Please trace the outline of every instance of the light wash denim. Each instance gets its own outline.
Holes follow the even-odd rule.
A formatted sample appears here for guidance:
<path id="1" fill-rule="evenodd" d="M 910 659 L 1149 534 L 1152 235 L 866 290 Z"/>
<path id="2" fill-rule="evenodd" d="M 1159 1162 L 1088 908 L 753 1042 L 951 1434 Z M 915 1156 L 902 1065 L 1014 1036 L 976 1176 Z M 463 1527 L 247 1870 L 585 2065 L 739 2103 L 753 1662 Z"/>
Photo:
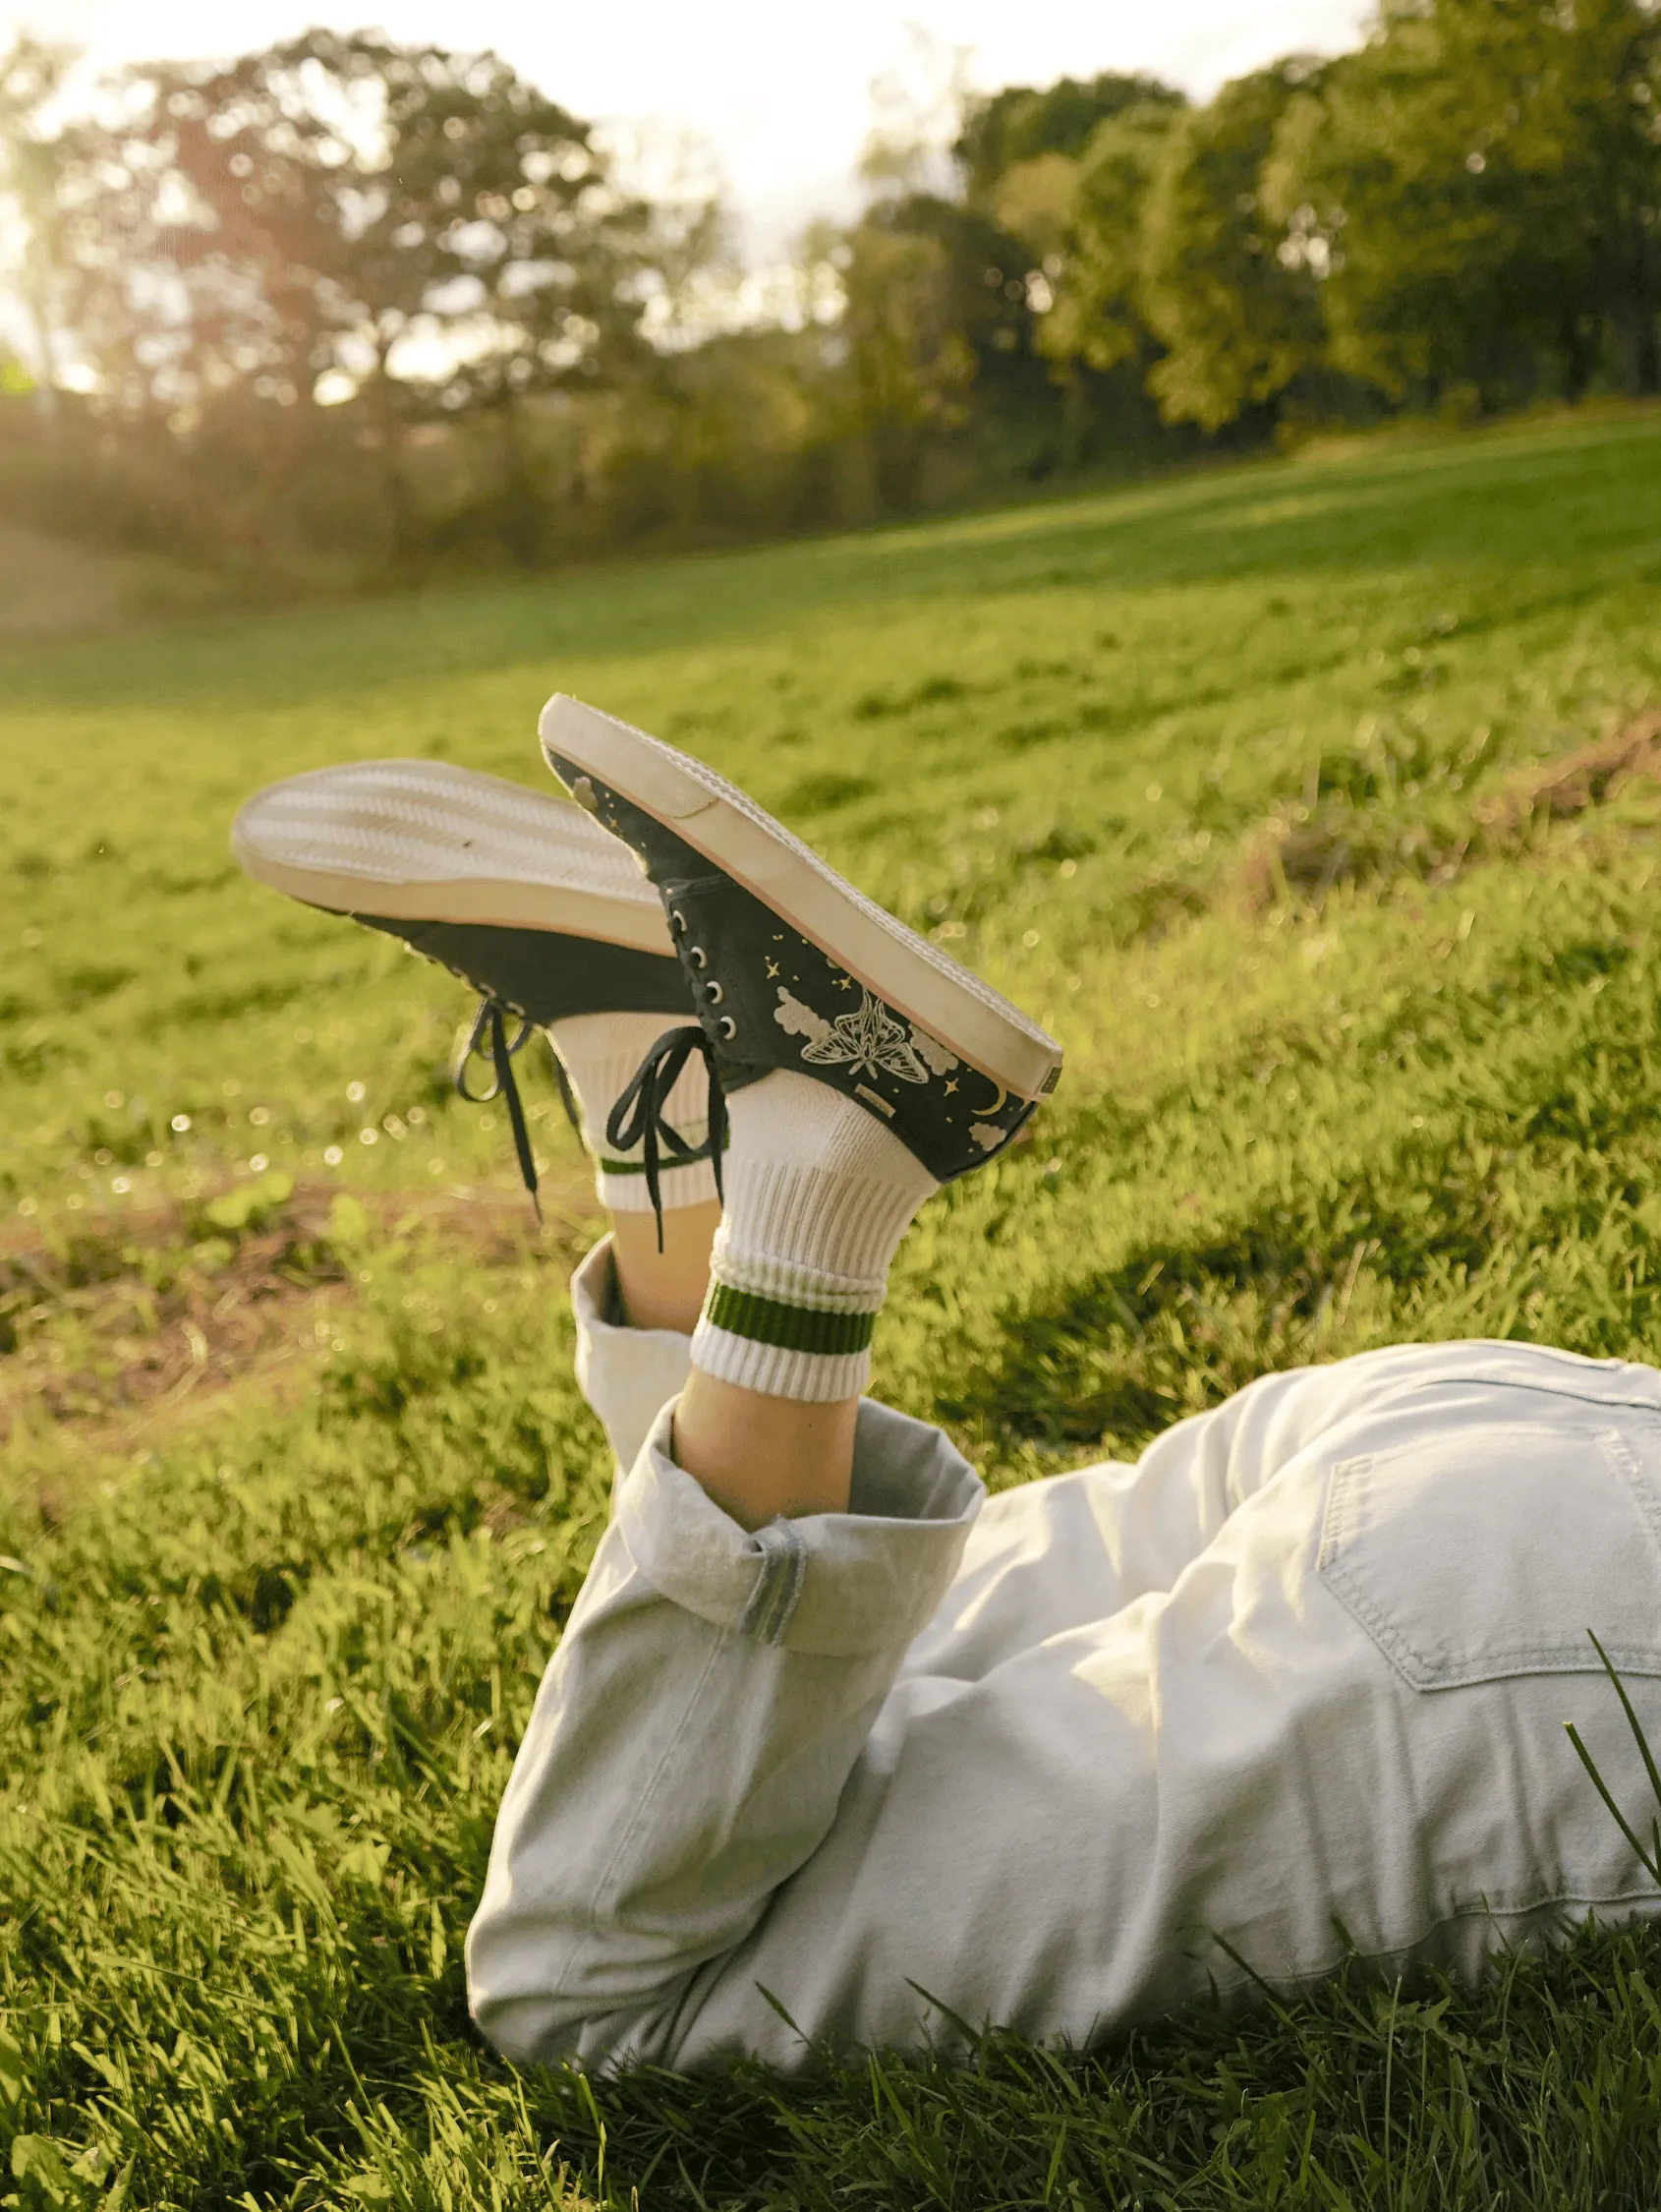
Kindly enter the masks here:
<path id="1" fill-rule="evenodd" d="M 852 1511 L 742 1531 L 667 1457 L 669 1404 L 686 1373 L 686 1339 L 608 1326 L 609 1254 L 601 1246 L 575 1278 L 582 1383 L 626 1467 L 608 1531 L 542 1688 L 501 1807 L 487 1886 L 467 1946 L 472 2006 L 485 2035 L 517 2060 L 702 2064 L 741 2051 L 799 2066 L 811 2042 L 950 2045 L 962 2021 L 1076 2040 L 1158 2012 L 1210 1987 L 1303 1984 L 1354 1950 L 1392 1964 L 1425 1957 L 1469 1974 L 1496 1949 L 1661 1904 L 1579 1766 L 1563 1726 L 1574 1720 L 1641 1833 L 1651 1815 L 1635 1751 L 1586 1634 L 1597 1630 L 1661 1748 L 1661 1372 L 1505 1342 L 1403 1347 L 1267 1378 L 1160 1437 L 1135 1466 L 1102 1465 L 992 1497 L 941 1431 L 870 1402 L 860 1410 Z"/>

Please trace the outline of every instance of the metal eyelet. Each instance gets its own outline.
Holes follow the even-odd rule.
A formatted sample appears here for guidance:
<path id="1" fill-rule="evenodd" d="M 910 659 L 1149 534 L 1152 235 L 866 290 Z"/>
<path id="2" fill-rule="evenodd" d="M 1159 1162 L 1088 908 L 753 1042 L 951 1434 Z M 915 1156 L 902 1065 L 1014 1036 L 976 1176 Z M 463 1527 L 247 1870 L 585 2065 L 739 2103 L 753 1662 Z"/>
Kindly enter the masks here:
<path id="1" fill-rule="evenodd" d="M 687 926 L 684 915 L 678 910 L 671 909 L 669 915 L 670 926 L 673 933 L 677 935 L 684 934 Z"/>
<path id="2" fill-rule="evenodd" d="M 730 1016 L 722 1016 L 717 1025 L 723 1040 L 730 1041 L 736 1034 L 736 1023 Z"/>
<path id="3" fill-rule="evenodd" d="M 707 965 L 707 955 L 701 947 L 693 946 L 688 949 L 687 957 L 691 963 L 702 971 Z"/>
<path id="4" fill-rule="evenodd" d="M 706 998 L 711 1005 L 720 1004 L 724 997 L 723 987 L 718 980 L 712 978 L 703 987 Z"/>

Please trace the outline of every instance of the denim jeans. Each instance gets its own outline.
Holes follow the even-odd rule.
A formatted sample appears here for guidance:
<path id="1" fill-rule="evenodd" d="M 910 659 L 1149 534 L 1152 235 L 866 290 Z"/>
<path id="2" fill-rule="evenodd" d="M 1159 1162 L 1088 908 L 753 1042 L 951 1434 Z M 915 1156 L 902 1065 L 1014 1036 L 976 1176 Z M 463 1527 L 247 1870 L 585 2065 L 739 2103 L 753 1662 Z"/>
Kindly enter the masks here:
<path id="1" fill-rule="evenodd" d="M 861 1407 L 851 1512 L 740 1530 L 667 1455 L 668 1414 L 686 1370 L 686 1339 L 608 1324 L 609 1253 L 601 1246 L 575 1278 L 582 1383 L 627 1470 L 593 1568 L 542 1686 L 504 1800 L 468 1955 L 471 2001 L 483 2032 L 516 2059 L 699 2065 L 741 2050 L 799 2066 L 816 2039 L 887 2045 L 953 2042 L 963 2021 L 1080 2041 L 1205 1992 L 1308 1983 L 1352 1949 L 1392 1966 L 1425 1958 L 1472 1974 L 1495 1950 L 1661 1905 L 1564 1735 L 1573 1720 L 1641 1834 L 1652 1814 L 1636 1753 L 1586 1632 L 1597 1631 L 1661 1747 L 1661 1372 L 1509 1342 L 1406 1346 L 1267 1378 L 1158 1438 L 1136 1465 L 1099 1465 L 992 1497 L 941 1431 L 875 1404 Z"/>

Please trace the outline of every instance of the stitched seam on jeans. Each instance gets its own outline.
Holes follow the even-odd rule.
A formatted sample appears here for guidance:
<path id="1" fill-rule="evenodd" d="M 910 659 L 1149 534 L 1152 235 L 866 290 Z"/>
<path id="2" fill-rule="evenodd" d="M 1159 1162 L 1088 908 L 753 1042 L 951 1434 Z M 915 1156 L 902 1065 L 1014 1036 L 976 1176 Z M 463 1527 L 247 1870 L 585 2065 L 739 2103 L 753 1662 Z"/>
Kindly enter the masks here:
<path id="1" fill-rule="evenodd" d="M 1650 1534 L 1661 1561 L 1661 1500 L 1655 1495 L 1655 1484 L 1644 1465 L 1619 1430 L 1612 1427 L 1603 1432 L 1607 1446 L 1627 1475 L 1635 1509 Z"/>
<path id="2" fill-rule="evenodd" d="M 1400 1959 L 1407 1952 L 1420 1950 L 1445 1930 L 1472 1920 L 1486 1920 L 1497 1924 L 1570 1906 L 1588 1908 L 1661 1902 L 1661 1890 L 1650 1887 L 1592 1894 L 1584 1890 L 1554 1892 L 1531 1903 L 1495 1907 L 1484 1904 L 1455 1906 L 1438 1916 L 1416 1935 L 1399 1944 L 1366 1950 L 1348 1945 L 1323 1964 L 1299 1968 L 1295 1979 L 1299 1987 L 1326 1980 L 1351 1959 L 1363 1964 Z M 1219 1975 L 1214 1978 L 1219 1992 L 1225 1997 L 1242 1989 L 1262 1990 L 1262 1976 L 1249 1972 L 1240 1978 L 1226 1981 Z M 1215 1931 L 1200 1925 L 1187 1931 L 1189 1938 L 1215 1944 Z M 1185 1954 L 1197 1960 L 1196 1950 Z"/>
<path id="3" fill-rule="evenodd" d="M 1465 1387 L 1476 1386 L 1523 1390 L 1536 1394 L 1611 1409 L 1622 1408 L 1643 1412 L 1661 1420 L 1661 1397 L 1651 1400 L 1602 1395 L 1553 1384 L 1520 1380 L 1507 1375 L 1454 1374 L 1421 1379 L 1412 1385 L 1413 1391 L 1428 1391 L 1451 1385 Z"/>
<path id="4" fill-rule="evenodd" d="M 1351 1493 L 1347 1482 L 1349 1475 L 1369 1470 L 1372 1464 L 1372 1455 L 1359 1455 L 1335 1463 L 1329 1474 L 1327 1502 L 1317 1550 L 1316 1573 L 1325 1577 L 1329 1566 L 1337 1566 L 1346 1540 L 1352 1532 L 1346 1509 Z"/>

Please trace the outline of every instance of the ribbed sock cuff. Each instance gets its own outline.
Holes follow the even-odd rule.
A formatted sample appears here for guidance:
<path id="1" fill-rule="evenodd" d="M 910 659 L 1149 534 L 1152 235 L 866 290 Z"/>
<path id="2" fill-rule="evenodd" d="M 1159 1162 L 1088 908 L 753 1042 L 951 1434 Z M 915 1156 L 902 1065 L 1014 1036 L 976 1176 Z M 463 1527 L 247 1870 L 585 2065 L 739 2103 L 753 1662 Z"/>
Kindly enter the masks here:
<path id="1" fill-rule="evenodd" d="M 763 1394 L 826 1404 L 863 1394 L 870 1375 L 872 1336 L 884 1295 L 880 1285 L 875 1303 L 857 1304 L 829 1292 L 817 1296 L 811 1283 L 792 1286 L 785 1295 L 738 1286 L 714 1274 L 692 1341 L 692 1365 L 713 1376 Z"/>
<path id="2" fill-rule="evenodd" d="M 935 1183 L 907 1151 L 865 1110 L 807 1078 L 781 1071 L 729 1100 L 733 1132 L 723 1219 L 712 1252 L 710 1288 L 692 1342 L 692 1365 L 709 1375 L 763 1394 L 824 1404 L 863 1394 L 870 1376 L 872 1339 L 894 1248 Z"/>

